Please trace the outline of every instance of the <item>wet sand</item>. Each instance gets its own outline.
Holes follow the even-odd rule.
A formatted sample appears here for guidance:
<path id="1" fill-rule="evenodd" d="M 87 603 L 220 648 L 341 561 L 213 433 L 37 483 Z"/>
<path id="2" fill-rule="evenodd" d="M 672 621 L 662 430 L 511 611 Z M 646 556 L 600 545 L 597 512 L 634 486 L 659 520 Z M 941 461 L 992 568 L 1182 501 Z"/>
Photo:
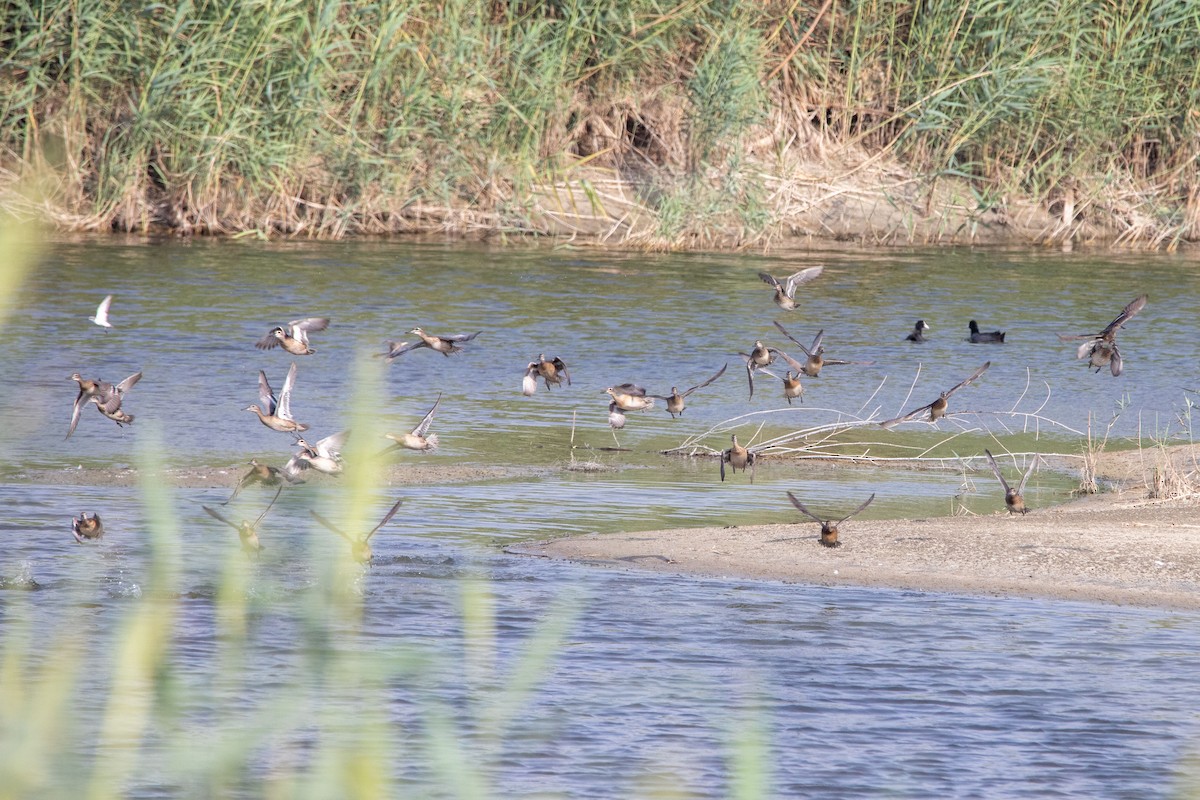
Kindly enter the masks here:
<path id="1" fill-rule="evenodd" d="M 1086 497 L 1025 515 L 960 516 L 905 520 L 850 520 L 841 527 L 841 547 L 829 548 L 819 545 L 820 526 L 810 521 L 783 524 L 590 535 L 522 545 L 510 552 L 581 562 L 606 568 L 842 586 L 887 587 L 923 591 L 1062 599 L 1169 608 L 1200 609 L 1200 495 L 1185 488 L 1170 500 L 1149 500 L 1147 486 L 1153 483 L 1154 467 L 1162 465 L 1161 454 L 1138 452 L 1103 457 L 1101 477 L 1120 490 Z M 1177 448 L 1170 453 L 1178 475 L 1196 485 L 1193 448 Z"/>

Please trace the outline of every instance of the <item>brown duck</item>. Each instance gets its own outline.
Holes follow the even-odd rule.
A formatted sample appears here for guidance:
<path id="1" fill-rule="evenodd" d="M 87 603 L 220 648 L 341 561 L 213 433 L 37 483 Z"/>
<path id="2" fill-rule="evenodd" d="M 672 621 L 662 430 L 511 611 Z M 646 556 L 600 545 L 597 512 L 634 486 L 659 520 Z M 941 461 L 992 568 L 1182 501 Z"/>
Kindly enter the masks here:
<path id="1" fill-rule="evenodd" d="M 1023 496 L 1025 486 L 1039 459 L 1035 456 L 1016 488 L 1011 487 L 1004 478 L 993 456 L 989 450 L 985 449 L 985 454 L 993 472 L 1005 491 L 1005 504 L 1010 514 L 1019 513 L 1023 515 L 1027 513 L 1027 509 Z"/>
<path id="2" fill-rule="evenodd" d="M 821 525 L 820 544 L 826 547 L 832 548 L 840 546 L 839 538 L 839 526 L 865 509 L 874 499 L 874 493 L 856 509 L 839 520 L 822 519 L 814 514 L 789 491 L 787 495 L 792 504 L 802 513 Z"/>
<path id="3" fill-rule="evenodd" d="M 286 326 L 275 326 L 260 340 L 254 345 L 259 349 L 264 350 L 281 347 L 287 352 L 294 355 L 309 355 L 317 352 L 309 344 L 308 333 L 326 330 L 330 322 L 329 318 L 307 318 L 289 322 Z"/>
<path id="4" fill-rule="evenodd" d="M 263 370 L 259 371 L 259 395 L 261 406 L 253 404 L 243 410 L 255 413 L 261 423 L 271 429 L 280 432 L 294 433 L 308 430 L 309 425 L 297 422 L 292 415 L 290 408 L 290 399 L 294 388 L 297 371 L 297 363 L 293 362 L 289 368 L 281 390 L 277 398 Z"/>
<path id="5" fill-rule="evenodd" d="M 720 480 L 725 481 L 725 465 L 728 464 L 734 473 L 739 469 L 744 471 L 749 467 L 751 471 L 751 483 L 753 483 L 757 458 L 756 453 L 743 446 L 739 445 L 737 435 L 733 434 L 731 438 L 731 447 L 722 452 L 720 462 Z"/>
<path id="6" fill-rule="evenodd" d="M 948 404 L 948 399 L 952 394 L 976 380 L 990 367 L 990 360 L 976 370 L 973 374 L 950 389 L 941 393 L 937 399 L 930 403 L 913 410 L 899 417 L 882 422 L 881 426 L 885 428 L 891 427 L 901 422 L 913 420 L 927 411 L 929 412 L 929 421 L 934 422 L 946 415 Z"/>
<path id="7" fill-rule="evenodd" d="M 652 395 L 651 397 L 665 401 L 668 413 L 674 418 L 681 415 L 686 406 L 685 398 L 697 390 L 706 387 L 722 376 L 728 368 L 725 364 L 721 369 L 705 381 L 690 388 L 683 392 L 679 392 L 677 388 L 673 386 L 669 396 Z"/>
<path id="8" fill-rule="evenodd" d="M 104 527 L 98 514 L 94 513 L 89 515 L 85 511 L 77 518 L 72 518 L 72 530 L 75 540 L 81 544 L 89 540 L 96 540 L 102 537 L 104 533 Z"/>
<path id="9" fill-rule="evenodd" d="M 820 275 L 823 270 L 823 266 L 814 266 L 794 273 L 782 279 L 773 276 L 765 272 L 758 272 L 759 279 L 775 288 L 773 299 L 777 306 L 786 311 L 792 311 L 796 309 L 795 294 L 797 287 L 814 279 Z"/>
<path id="10" fill-rule="evenodd" d="M 1077 359 L 1089 358 L 1089 367 L 1095 367 L 1097 374 L 1104 366 L 1108 366 L 1113 377 L 1119 376 L 1123 370 L 1123 361 L 1115 339 L 1117 333 L 1124 324 L 1144 308 L 1148 300 L 1148 295 L 1144 294 L 1131 301 L 1113 321 L 1097 334 L 1071 335 L 1059 335 L 1061 341 L 1085 340 L 1077 349 Z"/>
<path id="11" fill-rule="evenodd" d="M 247 555 L 256 556 L 262 549 L 258 534 L 258 529 L 266 515 L 276 502 L 284 487 L 280 486 L 275 495 L 253 524 L 243 519 L 240 524 L 235 524 L 215 510 L 207 506 L 201 506 L 209 515 L 237 531 L 242 548 Z"/>
<path id="12" fill-rule="evenodd" d="M 366 564 L 372 560 L 373 552 L 369 543 L 372 536 L 376 533 L 395 516 L 404 499 L 400 499 L 389 509 L 379 523 L 362 537 L 353 537 L 335 525 L 315 511 L 310 509 L 310 513 L 317 522 L 343 538 L 350 544 L 352 558 L 359 563 Z"/>

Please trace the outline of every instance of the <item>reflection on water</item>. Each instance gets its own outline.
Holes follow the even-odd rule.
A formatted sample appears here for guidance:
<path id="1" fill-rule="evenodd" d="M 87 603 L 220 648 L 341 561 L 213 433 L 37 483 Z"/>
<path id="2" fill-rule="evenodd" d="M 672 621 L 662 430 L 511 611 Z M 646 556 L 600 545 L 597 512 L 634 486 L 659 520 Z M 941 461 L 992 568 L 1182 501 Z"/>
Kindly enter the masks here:
<path id="1" fill-rule="evenodd" d="M 991 358 L 987 376 L 953 397 L 957 411 L 1036 410 L 1040 441 L 1022 418 L 967 414 L 939 425 L 853 431 L 856 452 L 938 446 L 946 457 L 1000 448 L 991 436 L 955 434 L 984 423 L 1008 449 L 1078 451 L 1078 440 L 1063 428 L 1103 427 L 1122 405 L 1113 435 L 1178 429 L 1198 281 L 1178 257 L 958 251 L 821 254 L 827 272 L 804 291 L 800 312 L 778 313 L 756 271 L 783 274 L 818 259 L 798 256 L 629 255 L 365 242 L 328 244 L 173 243 L 154 246 L 93 243 L 55 245 L 21 296 L 22 314 L 0 333 L 0 371 L 21 381 L 25 411 L 0 430 L 8 470 L 128 465 L 144 432 L 160 430 L 169 464 L 229 467 L 256 455 L 280 462 L 292 444 L 241 409 L 256 401 L 259 368 L 278 386 L 292 357 L 252 346 L 275 323 L 327 314 L 334 324 L 312 338 L 317 355 L 301 358 L 293 411 L 321 437 L 347 426 L 356 364 L 416 324 L 436 333 L 484 331 L 467 352 L 451 358 L 416 350 L 386 368 L 377 413 L 387 431 L 410 430 L 440 391 L 439 453 L 395 456 L 416 464 L 578 466 L 517 479 L 379 487 L 362 515 L 373 522 L 400 496 L 402 512 L 371 541 L 377 559 L 368 571 L 338 564 L 346 543 L 311 522 L 309 508 L 343 520 L 349 482 L 323 479 L 286 491 L 263 524 L 261 559 L 243 558 L 234 532 L 208 518 L 200 506 L 223 502 L 229 488 L 175 490 L 174 687 L 189 746 L 259 724 L 265 711 L 286 732 L 249 758 L 255 780 L 303 763 L 322 733 L 314 720 L 387 718 L 397 740 L 397 780 L 423 787 L 438 783 L 427 734 L 431 704 L 498 796 L 730 796 L 732 741 L 748 726 L 764 727 L 773 796 L 1168 796 L 1175 769 L 1197 736 L 1193 658 L 1200 642 L 1196 614 L 1057 603 L 670 577 L 509 557 L 500 548 L 515 540 L 583 532 L 798 521 L 784 494 L 791 489 L 817 510 L 878 493 L 866 518 L 1003 509 L 990 473 L 853 467 L 772 460 L 720 483 L 715 459 L 660 455 L 692 437 L 711 450 L 728 446 L 726 420 L 753 411 L 737 430 L 754 442 L 849 415 L 885 418 L 926 402 Z M 34 485 L 11 480 L 0 485 L 0 616 L 6 635 L 25 619 L 47 639 L 81 622 L 101 664 L 127 610 L 152 589 L 150 515 L 135 489 Z M 757 338 L 782 347 L 775 319 L 804 341 L 823 328 L 828 357 L 875 363 L 827 367 L 790 410 L 769 378 L 749 404 L 739 357 Z M 576 616 L 501 740 L 489 740 L 480 724 L 553 605 L 571 597 Z M 1150 305 L 1121 335 L 1125 376 L 1090 375 L 1056 334 L 1100 329 L 1139 291 L 1150 292 Z M 632 380 L 658 393 L 699 383 L 725 362 L 727 375 L 692 396 L 680 420 L 658 410 L 632 415 L 614 453 L 603 388 Z M 126 402 L 139 423 L 124 432 L 92 412 L 65 443 L 76 370 L 109 378 L 145 371 Z M 376 654 L 399 671 L 370 697 L 308 685 L 313 653 Z M 129 795 L 171 795 L 172 732 L 158 731 Z M 248 642 L 237 671 L 228 672 L 218 595 L 240 585 Z M 568 362 L 574 385 L 522 398 L 521 372 L 540 351 Z M 73 712 L 84 735 L 102 722 L 109 677 L 103 668 L 79 686 Z M 495 630 L 482 646 L 469 628 L 469 586 L 482 577 Z M 100 511 L 108 536 L 84 547 L 70 537 L 71 514 Z M 1034 508 L 1061 497 L 1072 479 L 1041 471 L 1026 492 Z M 231 519 L 255 518 L 273 493 L 252 487 L 225 509 Z M 967 320 L 1008 331 L 1008 345 L 986 347 L 965 342 Z M 111 333 L 85 321 L 106 293 L 114 294 Z M 338 619 L 336 597 L 348 592 L 364 601 L 361 619 Z M 933 325 L 926 346 L 903 342 L 917 317 Z"/>

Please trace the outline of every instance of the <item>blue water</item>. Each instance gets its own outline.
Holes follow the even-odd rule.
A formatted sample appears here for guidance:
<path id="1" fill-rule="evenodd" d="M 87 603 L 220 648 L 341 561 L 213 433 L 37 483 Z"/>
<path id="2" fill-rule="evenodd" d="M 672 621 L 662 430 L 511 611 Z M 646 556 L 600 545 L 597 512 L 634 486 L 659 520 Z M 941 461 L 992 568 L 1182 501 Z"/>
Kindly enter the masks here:
<path id="1" fill-rule="evenodd" d="M 117 779 L 127 797 L 261 796 L 269 790 L 343 796 L 332 752 L 380 752 L 387 795 L 534 797 L 728 797 L 745 768 L 775 797 L 1169 797 L 1197 786 L 1194 758 L 1200 726 L 1200 614 L 1101 605 L 679 577 L 510 556 L 508 545 L 559 534 L 796 520 L 783 493 L 790 488 L 816 504 L 878 492 L 865 517 L 947 514 L 955 501 L 984 514 L 1003 508 L 987 474 L 763 462 L 752 483 L 742 473 L 721 484 L 714 461 L 660 455 L 692 436 L 721 448 L 732 416 L 786 406 L 767 391 L 748 404 L 735 356 L 781 320 L 798 334 L 824 325 L 831 355 L 877 363 L 811 380 L 805 408 L 775 413 L 764 438 L 816 419 L 812 406 L 856 413 L 877 389 L 882 415 L 901 411 L 918 363 L 931 389 L 959 380 L 987 356 L 994 365 L 980 385 L 954 396 L 966 411 L 1008 409 L 1028 382 L 1049 397 L 1040 414 L 1077 429 L 1125 404 L 1115 436 L 1177 420 L 1197 282 L 1179 258 L 967 251 L 822 255 L 830 274 L 803 313 L 778 315 L 756 269 L 780 273 L 816 258 L 615 255 L 368 243 L 337 245 L 55 244 L 22 293 L 22 312 L 1 332 L 0 369 L 26 386 L 32 411 L 0 432 L 7 474 L 0 490 L 0 643 L 35 686 L 67 640 L 81 647 L 81 669 L 43 778 L 50 794 L 78 795 L 92 773 L 128 753 L 102 732 L 128 621 L 152 606 L 170 614 L 167 670 L 149 690 L 156 700 L 131 771 Z M 414 324 L 450 331 L 484 329 L 475 350 L 450 359 L 417 350 L 388 368 L 378 411 L 389 431 L 413 425 L 441 390 L 438 454 L 396 456 L 401 467 L 514 466 L 512 478 L 407 484 L 402 470 L 357 495 L 351 480 L 317 479 L 285 492 L 263 521 L 259 559 L 243 556 L 235 534 L 202 511 L 227 499 L 229 482 L 191 481 L 165 494 L 169 525 L 141 490 L 88 483 L 92 471 L 141 461 L 152 439 L 168 466 L 242 470 L 248 457 L 285 458 L 292 442 L 239 410 L 255 399 L 258 368 L 281 378 L 290 358 L 252 349 L 270 324 L 320 312 L 336 318 L 301 365 L 295 410 L 324 434 L 346 424 L 357 354 L 373 352 Z M 665 389 L 700 381 L 728 358 L 729 375 L 693 396 L 679 421 L 659 411 L 631 417 L 615 453 L 602 388 L 631 379 Z M 1121 334 L 1128 372 L 1120 379 L 1087 373 L 1053 334 L 1101 327 L 1139 291 L 1151 291 L 1151 305 Z M 140 420 L 124 432 L 92 413 L 64 443 L 76 368 L 118 378 L 141 367 L 147 374 L 126 401 Z M 871 433 L 897 447 L 921 447 L 980 424 L 1013 448 L 1078 449 L 1072 434 L 1008 435 L 996 418 L 968 415 L 939 427 Z M 346 525 L 371 524 L 399 497 L 402 512 L 371 541 L 376 555 L 369 569 L 346 562 L 343 541 L 311 522 L 310 508 Z M 575 385 L 526 399 L 518 394 L 522 367 L 541 350 L 569 361 Z M 985 328 L 1010 326 L 1013 345 L 983 350 L 960 340 L 969 314 Z M 99 510 L 109 531 L 100 543 L 77 545 L 68 533 L 71 515 Z M 1034 507 L 1061 499 L 1072 478 L 1039 472 L 1028 493 Z M 221 511 L 234 519 L 257 517 L 273 493 L 253 486 Z M 916 352 L 901 340 L 918 315 L 934 325 L 931 344 Z M 112 333 L 85 323 L 99 298 L 114 292 Z M 565 471 L 572 457 L 599 463 L 602 472 Z M 58 470 L 75 470 L 83 485 L 57 485 Z M 971 454 L 979 443 L 968 436 L 949 445 Z"/>

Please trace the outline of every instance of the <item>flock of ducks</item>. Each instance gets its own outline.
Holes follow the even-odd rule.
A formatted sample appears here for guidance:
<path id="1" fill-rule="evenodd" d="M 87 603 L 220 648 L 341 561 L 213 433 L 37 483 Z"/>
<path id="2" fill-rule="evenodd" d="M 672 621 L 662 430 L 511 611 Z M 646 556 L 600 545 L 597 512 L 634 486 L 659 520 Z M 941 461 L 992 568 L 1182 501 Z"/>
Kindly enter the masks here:
<path id="1" fill-rule="evenodd" d="M 269 429 L 293 435 L 298 450 L 281 469 L 254 460 L 223 505 L 227 505 L 249 486 L 278 487 L 274 496 L 254 522 L 243 520 L 237 524 L 210 506 L 202 506 L 210 516 L 237 531 L 244 552 L 255 555 L 262 549 L 257 530 L 287 484 L 302 483 L 307 469 L 336 476 L 345 469 L 341 452 L 349 432 L 342 431 L 310 443 L 300 435 L 311 427 L 293 418 L 290 400 L 296 384 L 297 363 L 292 361 L 278 394 L 273 390 L 264 370 L 259 370 L 259 403 L 246 407 Z M 827 365 L 873 364 L 826 358 L 821 330 L 807 346 L 776 321 L 774 326 L 804 353 L 804 362 L 758 340 L 748 353 L 737 352 L 744 360 L 750 398 L 754 397 L 754 375 L 766 374 L 781 381 L 784 398 L 790 403 L 804 394 L 800 376 L 816 378 Z M 683 391 L 673 385 L 668 395 L 651 395 L 641 386 L 630 383 L 607 387 L 609 422 L 613 435 L 626 424 L 626 412 L 648 410 L 660 399 L 673 419 L 681 416 L 686 407 L 686 398 L 725 375 L 727 364 L 705 380 Z M 121 408 L 126 395 L 143 376 L 140 371 L 115 384 L 74 373 L 69 378 L 78 384 L 67 439 L 75 432 L 85 405 L 94 404 L 100 413 L 122 427 L 133 423 L 134 416 Z M 1081 341 L 1076 357 L 1098 372 L 1106 366 L 1114 377 L 1121 375 L 1124 364 L 1115 338 L 1119 330 L 1147 304 L 1146 294 L 1132 300 L 1113 321 L 1097 333 L 1059 336 L 1062 341 Z M 315 354 L 308 335 L 326 330 L 331 322 L 327 317 L 308 317 L 272 327 L 254 346 L 262 351 L 279 348 L 296 357 Z M 388 342 L 381 356 L 388 363 L 413 350 L 427 348 L 448 357 L 463 350 L 480 332 L 437 337 L 416 326 L 408 332 L 418 338 L 410 342 Z M 542 354 L 525 366 L 521 391 L 526 397 L 536 393 L 539 378 L 547 389 L 572 384 L 568 368 L 563 359 Z M 969 376 L 938 395 L 933 401 L 879 424 L 885 429 L 927 415 L 931 423 L 946 416 L 951 395 L 982 377 L 992 363 L 987 360 Z M 761 271 L 758 277 L 774 289 L 773 302 L 784 311 L 795 311 L 797 288 L 818 278 L 824 267 L 814 265 L 780 279 Z M 438 447 L 438 436 L 429 432 L 441 400 L 440 395 L 418 425 L 405 434 L 385 434 L 393 444 L 380 455 L 400 448 L 429 453 Z M 312 510 L 314 520 L 348 541 L 354 560 L 366 564 L 373 559 L 369 539 L 395 516 L 403 500 L 398 500 L 373 529 L 361 536 L 352 536 Z M 1007 482 L 991 452 L 985 450 L 988 463 L 1005 493 L 1005 504 L 1010 514 L 1026 514 L 1023 490 L 1038 461 L 1035 457 L 1015 488 Z M 788 491 L 788 499 L 803 514 L 821 525 L 820 545 L 838 547 L 838 526 L 868 508 L 875 494 L 840 519 L 821 519 Z M 731 446 L 720 453 L 719 478 L 725 482 L 727 465 L 731 473 L 750 470 L 752 482 L 758 455 L 731 435 Z M 105 531 L 98 514 L 84 514 L 72 519 L 72 535 L 80 543 L 101 538 Z M 970 320 L 968 342 L 1002 345 L 1007 334 L 1003 331 L 981 331 L 976 321 Z M 114 328 L 109 318 L 113 296 L 108 294 L 88 320 L 108 330 Z M 905 340 L 923 344 L 931 325 L 919 319 Z M 782 376 L 769 369 L 780 359 L 789 366 Z"/>

